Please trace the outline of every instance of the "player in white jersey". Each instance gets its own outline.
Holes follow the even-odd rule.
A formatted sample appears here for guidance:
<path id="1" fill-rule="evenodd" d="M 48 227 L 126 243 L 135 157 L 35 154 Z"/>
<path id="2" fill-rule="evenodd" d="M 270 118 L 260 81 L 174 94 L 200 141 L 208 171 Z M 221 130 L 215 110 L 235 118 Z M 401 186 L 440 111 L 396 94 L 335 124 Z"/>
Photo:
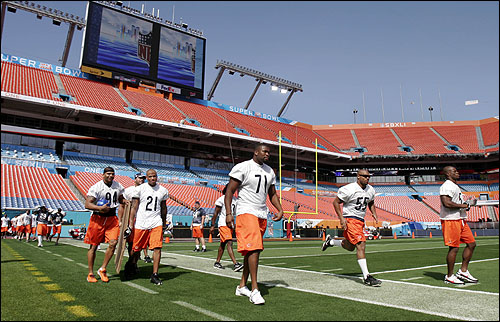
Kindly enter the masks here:
<path id="1" fill-rule="evenodd" d="M 1 220 L 1 238 L 6 240 L 8 228 L 11 221 L 10 220 L 5 212 L 3 212 Z"/>
<path id="2" fill-rule="evenodd" d="M 227 251 L 234 265 L 233 270 L 237 272 L 243 269 L 243 265 L 237 262 L 234 256 L 232 245 L 232 239 L 233 229 L 227 227 L 226 220 L 226 211 L 224 203 L 225 195 L 227 188 L 227 184 L 222 191 L 223 195 L 216 200 L 215 205 L 215 209 L 214 214 L 212 218 L 210 230 L 210 234 L 213 234 L 215 227 L 215 223 L 218 222 L 220 241 L 217 258 L 214 264 L 214 268 L 218 269 L 222 269 L 224 268 L 220 263 L 224 250 L 227 244 Z M 232 197 L 231 209 L 233 209 L 233 214 L 236 206 L 236 198 Z"/>
<path id="3" fill-rule="evenodd" d="M 340 188 L 336 197 L 333 202 L 334 209 L 344 230 L 344 239 L 338 240 L 332 239 L 330 235 L 327 236 L 322 246 L 322 251 L 331 246 L 340 246 L 349 251 L 356 251 L 358 263 L 362 271 L 364 284 L 370 286 L 381 286 L 381 281 L 370 275 L 367 266 L 365 253 L 366 239 L 364 233 L 365 219 L 366 209 L 369 208 L 376 222 L 378 222 L 378 218 L 374 202 L 375 192 L 374 188 L 368 184 L 371 175 L 367 170 L 362 169 L 357 172 L 357 181 L 346 185 Z M 343 204 L 343 209 L 341 210 L 340 204 Z"/>
<path id="4" fill-rule="evenodd" d="M 235 292 L 236 296 L 248 296 L 251 303 L 256 304 L 264 304 L 265 302 L 258 289 L 257 274 L 260 254 L 263 249 L 263 238 L 267 225 L 267 215 L 269 211 L 266 205 L 267 196 L 278 212 L 272 218 L 273 222 L 281 220 L 283 212 L 275 187 L 276 177 L 273 169 L 264 163 L 268 161 L 270 156 L 270 148 L 266 144 L 260 143 L 255 147 L 252 159 L 235 165 L 229 174 L 230 178 L 225 196 L 224 203 L 226 210 L 226 223 L 229 228 L 234 228 L 234 216 L 237 216 L 236 225 L 237 249 L 244 257 L 244 266 L 240 283 Z M 238 190 L 237 206 L 234 215 L 232 207 L 232 198 L 236 190 Z M 250 292 L 246 285 L 249 274 L 252 280 Z"/>
<path id="5" fill-rule="evenodd" d="M 125 272 L 126 278 L 130 278 L 133 274 L 134 265 L 137 261 L 140 255 L 140 251 L 148 246 L 150 250 L 153 250 L 153 273 L 150 278 L 151 283 L 161 286 L 162 282 L 158 275 L 159 266 L 161 258 L 161 252 L 163 241 L 163 229 L 166 228 L 166 220 L 167 210 L 166 201 L 169 196 L 166 188 L 157 183 L 157 172 L 151 169 L 146 172 L 147 182 L 141 185 L 136 189 L 136 193 L 133 198 L 130 222 L 135 222 L 134 227 L 133 254 L 129 259 L 125 266 Z"/>
<path id="6" fill-rule="evenodd" d="M 31 215 L 29 212 L 29 210 L 28 209 L 25 213 L 21 214 L 20 219 L 22 227 L 21 230 L 22 233 L 21 238 L 25 238 L 26 242 L 29 242 L 29 238 L 31 231 Z"/>
<path id="7" fill-rule="evenodd" d="M 474 237 L 466 221 L 467 214 L 466 210 L 475 205 L 477 200 L 468 200 L 464 202 L 460 188 L 456 183 L 460 176 L 456 168 L 451 166 L 446 166 L 443 170 L 446 180 L 440 188 L 440 192 L 441 208 L 440 213 L 444 243 L 449 247 L 448 253 L 446 258 L 447 264 L 447 274 L 444 278 L 444 283 L 453 284 L 476 283 L 479 281 L 468 272 L 468 265 L 472 257 L 476 244 Z M 461 243 L 465 243 L 466 246 L 463 252 L 461 267 L 456 274 L 453 274 L 456 257 Z"/>
<path id="8" fill-rule="evenodd" d="M 32 237 L 32 241 L 36 241 L 36 237 L 37 223 L 37 214 L 33 211 L 32 210 L 31 217 L 31 234 L 33 235 Z"/>
<path id="9" fill-rule="evenodd" d="M 131 201 L 133 197 L 136 193 L 136 188 L 145 182 L 146 176 L 139 172 L 135 174 L 134 179 L 134 185 L 129 187 L 125 189 L 124 196 L 125 199 Z M 125 233 L 126 238 L 127 242 L 127 249 L 130 257 L 133 253 L 132 249 L 133 239 L 133 231 L 134 223 L 130 221 L 130 217 L 129 219 L 128 228 Z M 124 208 L 123 206 L 120 206 L 118 213 L 118 216 L 121 223 L 123 214 Z M 145 247 L 144 251 L 145 257 L 145 261 L 148 263 L 152 262 L 147 253 L 147 249 Z M 138 271 L 138 267 L 135 267 L 135 270 Z"/>
<path id="10" fill-rule="evenodd" d="M 201 206 L 199 201 L 195 201 L 193 209 L 193 217 L 192 222 L 190 226 L 190 230 L 192 231 L 192 237 L 195 238 L 195 247 L 194 252 L 200 252 L 199 246 L 202 245 L 201 252 L 206 252 L 206 247 L 205 240 L 203 234 L 203 229 L 205 221 L 206 215 L 205 210 Z"/>
<path id="11" fill-rule="evenodd" d="M 123 198 L 124 189 L 122 185 L 114 180 L 115 176 L 115 170 L 111 167 L 106 167 L 103 172 L 103 180 L 98 182 L 89 189 L 84 207 L 93 211 L 84 240 L 84 243 L 91 245 L 87 254 L 88 266 L 88 270 L 87 281 L 91 283 L 98 282 L 93 272 L 93 268 L 97 249 L 100 244 L 105 242 L 109 244 L 104 256 L 102 265 L 97 272 L 103 282 L 110 282 L 106 272 L 106 268 L 114 253 L 119 235 L 120 227 L 119 220 L 116 215 L 116 210 L 120 204 L 130 202 Z"/>

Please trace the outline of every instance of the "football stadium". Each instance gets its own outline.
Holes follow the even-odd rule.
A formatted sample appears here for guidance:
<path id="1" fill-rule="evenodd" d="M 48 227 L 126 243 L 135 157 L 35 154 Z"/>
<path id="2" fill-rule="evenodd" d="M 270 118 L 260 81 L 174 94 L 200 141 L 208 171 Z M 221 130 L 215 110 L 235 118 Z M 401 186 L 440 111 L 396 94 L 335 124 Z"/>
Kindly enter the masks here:
<path id="1" fill-rule="evenodd" d="M 356 110 L 353 124 L 310 124 L 282 116 L 294 95 L 305 95 L 301 84 L 221 59 L 212 67 L 205 61 L 208 40 L 200 30 L 139 10 L 122 1 L 88 1 L 85 19 L 30 1 L 2 1 L 2 30 L 5 15 L 23 11 L 70 26 L 59 66 L 35 57 L 14 55 L 2 49 L 1 72 L 1 191 L 2 225 L 1 258 L 2 321 L 205 320 L 364 320 L 499 320 L 499 116 L 461 121 L 356 123 Z M 155 266 L 141 254 L 132 279 L 126 273 L 130 253 L 118 246 L 107 268 L 108 283 L 96 271 L 107 255 L 112 243 L 98 244 L 93 260 L 97 281 L 91 284 L 88 277 L 89 246 L 86 233 L 95 213 L 86 206 L 93 187 L 101 182 L 111 166 L 115 182 L 126 188 L 135 186 L 138 177 L 150 178 L 150 168 L 156 171 L 158 185 L 169 192 L 165 201 L 167 228 L 161 231 L 161 258 L 157 272 L 161 286 L 149 279 Z M 258 287 L 266 303 L 262 305 L 234 291 L 250 264 L 240 253 L 236 231 L 231 233 L 236 261 L 246 265 L 240 272 L 226 250 L 214 267 L 223 235 L 215 221 L 217 201 L 232 182 L 244 185 L 232 175 L 234 166 L 256 157 L 258 143 L 269 148 L 271 157 L 265 162 L 273 171 L 276 200 L 266 197 L 267 220 L 261 230 L 265 247 L 258 259 Z M 474 252 L 468 266 L 475 279 L 446 284 L 448 246 L 443 237 L 443 185 L 450 180 L 447 165 L 457 169 L 460 174 L 455 183 L 467 210 L 461 227 L 470 227 L 470 239 L 462 239 L 452 270 L 459 270 L 470 244 Z M 334 206 L 345 194 L 344 187 L 366 179 L 375 192 L 372 202 L 357 203 L 357 210 L 367 211 L 360 229 L 366 241 L 365 269 L 356 258 L 356 253 L 332 245 L 347 234 Z M 238 107 L 211 99 L 222 81 L 234 74 L 254 78 L 257 84 L 245 106 Z M 272 85 L 287 95 L 279 112 L 253 111 L 250 105 L 261 84 Z M 74 32 L 83 34 L 79 69 L 65 67 Z M 64 214 L 47 234 L 39 231 L 41 207 Z M 201 237 L 193 238 L 196 213 L 202 209 L 206 215 L 201 223 Z M 366 264 L 379 285 L 366 284 Z M 215 80 L 206 80 L 205 73 L 209 67 L 218 70 Z M 124 258 L 115 271 L 118 248 Z M 278 199 L 283 211 L 275 207 Z M 157 256 L 156 249 L 147 256 Z"/>

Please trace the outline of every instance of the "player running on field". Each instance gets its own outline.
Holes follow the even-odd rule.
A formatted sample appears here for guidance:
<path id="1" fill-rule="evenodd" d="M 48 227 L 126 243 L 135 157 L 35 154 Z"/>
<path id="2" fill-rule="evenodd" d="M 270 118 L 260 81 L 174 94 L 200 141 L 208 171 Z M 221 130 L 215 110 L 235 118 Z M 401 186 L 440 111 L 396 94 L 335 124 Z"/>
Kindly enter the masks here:
<path id="1" fill-rule="evenodd" d="M 206 252 L 206 247 L 205 240 L 203 234 L 203 229 L 206 217 L 206 213 L 204 209 L 200 205 L 200 201 L 195 201 L 194 205 L 192 222 L 190 228 L 192 231 L 192 237 L 195 238 L 195 247 L 194 252 L 200 252 L 199 246 L 201 242 L 202 247 L 201 252 Z"/>
<path id="2" fill-rule="evenodd" d="M 216 200 L 215 205 L 215 211 L 212 220 L 210 230 L 210 234 L 214 234 L 215 226 L 218 217 L 218 224 L 220 239 L 220 244 L 218 249 L 218 253 L 216 261 L 214 264 L 214 268 L 218 269 L 222 269 L 224 268 L 220 263 L 224 250 L 227 244 L 227 251 L 234 265 L 233 270 L 237 272 L 243 269 L 243 265 L 237 262 L 235 258 L 232 246 L 232 239 L 233 229 L 227 227 L 226 220 L 226 211 L 224 203 L 225 195 L 227 188 L 227 184 L 222 191 L 223 195 Z M 233 197 L 232 200 L 231 209 L 233 209 L 233 213 L 236 206 L 236 198 Z"/>
<path id="3" fill-rule="evenodd" d="M 240 283 L 235 292 L 236 296 L 248 296 L 251 303 L 256 304 L 264 304 L 265 302 L 258 288 L 257 276 L 260 252 L 264 249 L 263 238 L 267 225 L 267 215 L 269 211 L 266 205 L 267 196 L 278 211 L 277 215 L 273 215 L 272 220 L 277 221 L 281 220 L 283 212 L 275 187 L 276 177 L 271 167 L 265 164 L 270 158 L 270 149 L 266 144 L 260 143 L 255 147 L 252 159 L 235 165 L 229 174 L 230 180 L 227 186 L 224 203 L 226 210 L 226 223 L 229 228 L 236 227 L 237 244 L 237 249 L 244 257 L 244 266 Z M 233 215 L 232 198 L 236 190 L 238 190 L 237 207 Z M 246 285 L 249 274 L 252 280 L 250 292 Z M 234 224 L 234 215 L 237 215 L 236 226 Z"/>
<path id="4" fill-rule="evenodd" d="M 43 247 L 42 241 L 44 236 L 46 236 L 48 232 L 48 228 L 47 224 L 48 222 L 49 212 L 45 206 L 42 206 L 36 209 L 37 217 L 36 221 L 37 223 L 38 247 Z"/>
<path id="5" fill-rule="evenodd" d="M 169 196 L 166 188 L 157 183 L 157 172 L 151 169 L 146 172 L 147 182 L 141 185 L 136 189 L 136 193 L 133 197 L 132 209 L 130 215 L 130 223 L 135 222 L 133 235 L 134 237 L 132 250 L 134 251 L 125 266 L 125 274 L 126 278 L 130 278 L 135 272 L 134 268 L 140 255 L 140 251 L 148 246 L 150 250 L 153 250 L 153 272 L 150 278 L 151 283 L 158 285 L 163 285 L 159 277 L 158 273 L 161 256 L 161 251 L 163 243 L 163 231 L 166 226 L 166 220 L 167 210 L 166 201 Z"/>
<path id="6" fill-rule="evenodd" d="M 57 211 L 53 212 L 51 218 L 51 220 L 53 224 L 53 233 L 50 237 L 50 241 L 57 233 L 57 237 L 55 245 L 58 245 L 62 229 L 62 222 L 67 213 L 60 208 L 58 208 Z"/>
<path id="7" fill-rule="evenodd" d="M 368 207 L 377 223 L 378 219 L 374 202 L 375 192 L 374 188 L 368 184 L 370 178 L 370 174 L 366 169 L 362 169 L 357 172 L 357 181 L 346 185 L 340 188 L 336 197 L 333 202 L 333 205 L 344 231 L 343 235 L 345 238 L 340 240 L 336 240 L 327 235 L 322 247 L 323 251 L 332 246 L 340 246 L 349 251 L 356 250 L 358 262 L 363 274 L 363 280 L 365 285 L 377 287 L 381 285 L 381 281 L 370 275 L 367 266 L 365 253 L 366 239 L 363 231 L 365 223 L 366 210 Z M 339 206 L 343 203 L 343 209 Z"/>
<path id="8" fill-rule="evenodd" d="M 103 282 L 110 282 L 106 272 L 106 268 L 114 253 L 119 235 L 120 225 L 118 217 L 116 216 L 118 205 L 128 202 L 123 197 L 124 189 L 122 185 L 114 180 L 115 176 L 115 170 L 111 167 L 106 167 L 103 171 L 103 179 L 91 187 L 88 192 L 84 207 L 93 211 L 84 240 L 85 243 L 90 245 L 87 255 L 88 269 L 87 281 L 91 283 L 98 282 L 93 272 L 94 264 L 97 250 L 99 245 L 104 242 L 109 244 L 104 256 L 103 262 L 97 273 Z"/>
<path id="9" fill-rule="evenodd" d="M 6 239 L 7 235 L 7 231 L 8 231 L 10 220 L 5 212 L 3 212 L 1 220 L 1 235 L 2 239 Z"/>

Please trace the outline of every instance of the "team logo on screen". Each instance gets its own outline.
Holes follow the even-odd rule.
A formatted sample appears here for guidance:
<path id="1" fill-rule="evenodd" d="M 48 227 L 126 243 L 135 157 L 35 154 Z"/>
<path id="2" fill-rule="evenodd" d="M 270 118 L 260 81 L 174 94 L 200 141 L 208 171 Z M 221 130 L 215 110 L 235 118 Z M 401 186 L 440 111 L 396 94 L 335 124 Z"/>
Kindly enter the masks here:
<path id="1" fill-rule="evenodd" d="M 137 55 L 141 60 L 145 61 L 148 65 L 150 64 L 151 56 L 152 34 L 152 32 L 147 33 L 149 34 L 145 34 L 139 33 L 138 46 L 137 51 Z"/>

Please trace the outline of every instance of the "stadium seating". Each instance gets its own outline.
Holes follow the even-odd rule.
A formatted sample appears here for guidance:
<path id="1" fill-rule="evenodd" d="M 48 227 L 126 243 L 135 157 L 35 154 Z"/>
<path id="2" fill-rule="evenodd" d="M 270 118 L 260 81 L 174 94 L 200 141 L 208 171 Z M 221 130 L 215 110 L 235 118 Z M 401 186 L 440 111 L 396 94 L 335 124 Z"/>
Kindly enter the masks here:
<path id="1" fill-rule="evenodd" d="M 52 95 L 58 93 L 58 87 L 54 78 L 54 74 L 50 71 L 32 68 L 21 65 L 2 61 L 1 64 L 1 90 L 7 92 L 57 101 L 63 101 L 56 95 Z"/>
<path id="2" fill-rule="evenodd" d="M 83 210 L 83 206 L 60 175 L 52 174 L 45 168 L 40 168 L 1 164 L 2 174 L 2 207 L 25 208 L 33 208 L 37 205 L 45 205 L 46 207 L 55 209 L 60 208 L 64 210 Z"/>
<path id="3" fill-rule="evenodd" d="M 113 167 L 115 170 L 132 171 L 137 171 L 126 162 L 106 161 L 98 159 L 94 159 L 85 157 L 73 156 L 65 156 L 64 158 L 67 163 L 71 165 L 86 167 L 103 169 L 109 166 Z"/>
<path id="4" fill-rule="evenodd" d="M 499 143 L 499 126 L 498 122 L 492 122 L 484 124 L 480 126 L 484 144 L 486 146 L 490 146 L 495 145 Z M 496 149 L 498 152 L 498 147 Z"/>
<path id="5" fill-rule="evenodd" d="M 51 162 L 57 163 L 61 161 L 60 160 L 55 151 L 51 149 L 38 148 L 34 147 L 22 146 L 6 144 L 2 144 L 1 153 L 2 158 L 9 158 L 22 159 L 34 161 Z"/>
<path id="6" fill-rule="evenodd" d="M 163 98 L 161 97 L 125 90 L 119 90 L 127 99 L 131 103 L 133 107 L 140 108 L 144 112 L 146 117 L 170 122 L 179 123 L 182 119 L 186 119 L 184 115 L 176 109 Z"/>
<path id="7" fill-rule="evenodd" d="M 456 153 L 453 151 L 445 148 L 446 143 L 440 138 L 428 127 L 397 127 L 393 129 L 405 145 L 413 148 L 412 154 L 445 154 Z"/>
<path id="8" fill-rule="evenodd" d="M 201 123 L 201 127 L 211 129 L 217 130 L 225 132 L 237 134 L 242 134 L 235 130 L 232 125 L 219 115 L 215 113 L 211 110 L 202 105 L 185 101 L 179 100 L 175 100 L 171 102 L 190 118 L 194 119 Z"/>
<path id="9" fill-rule="evenodd" d="M 352 148 L 357 147 L 350 129 L 327 129 L 325 130 L 315 130 L 316 134 L 317 133 L 326 139 L 334 146 L 343 153 L 350 155 L 359 155 L 358 153 L 350 152 L 346 152 Z"/>
<path id="10" fill-rule="evenodd" d="M 276 135 L 270 130 L 253 121 L 255 117 L 241 114 L 236 112 L 229 111 L 222 109 L 210 107 L 207 108 L 220 115 L 230 122 L 234 127 L 242 129 L 249 133 L 253 137 L 265 139 L 272 141 L 277 141 Z"/>
<path id="11" fill-rule="evenodd" d="M 385 210 L 391 213 L 396 214 L 407 219 L 411 221 L 430 222 L 439 222 L 439 215 L 426 206 L 421 202 L 415 199 L 410 198 L 406 196 L 378 196 L 376 199 L 376 206 Z"/>
<path id="12" fill-rule="evenodd" d="M 460 152 L 465 153 L 480 153 L 476 131 L 474 126 L 470 125 L 465 126 L 433 126 L 434 129 L 447 140 L 450 144 L 455 145 L 461 148 Z"/>
<path id="13" fill-rule="evenodd" d="M 125 108 L 127 104 L 120 96 L 113 87 L 107 84 L 66 75 L 60 75 L 61 81 L 67 93 L 75 99 L 70 103 L 88 107 L 92 107 L 104 110 L 133 115 L 137 115 L 134 113 L 129 111 Z"/>
<path id="14" fill-rule="evenodd" d="M 461 188 L 466 191 L 472 191 L 476 192 L 489 191 L 489 188 L 487 184 L 469 184 L 459 183 L 460 188 Z"/>
<path id="15" fill-rule="evenodd" d="M 386 128 L 375 128 L 371 129 L 356 129 L 354 130 L 361 146 L 366 148 L 365 155 L 406 155 L 407 153 L 398 149 L 397 147 L 401 145 L 394 136 L 390 129 Z"/>
<path id="16" fill-rule="evenodd" d="M 406 185 L 380 185 L 372 184 L 373 188 L 375 189 L 376 193 L 407 193 L 416 192 L 408 186 Z"/>

